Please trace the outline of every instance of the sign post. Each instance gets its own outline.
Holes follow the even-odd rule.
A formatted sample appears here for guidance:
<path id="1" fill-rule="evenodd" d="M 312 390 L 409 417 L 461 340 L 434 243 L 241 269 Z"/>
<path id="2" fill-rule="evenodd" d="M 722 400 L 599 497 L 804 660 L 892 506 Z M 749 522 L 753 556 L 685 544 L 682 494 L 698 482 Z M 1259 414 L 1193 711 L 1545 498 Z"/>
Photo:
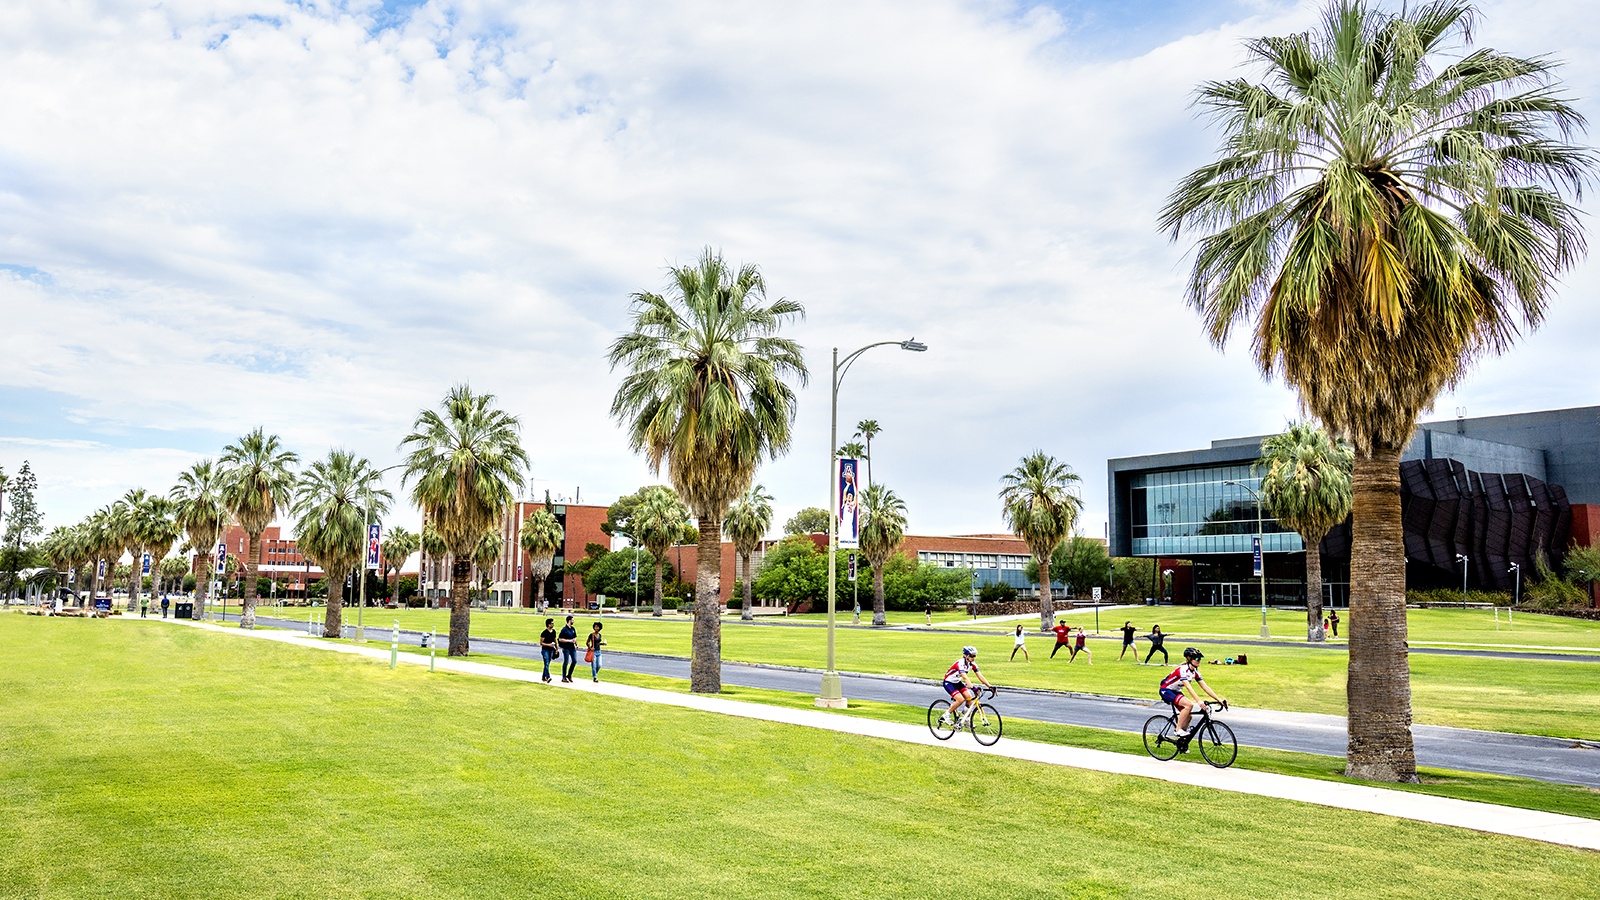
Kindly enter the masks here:
<path id="1" fill-rule="evenodd" d="M 1103 596 L 1102 589 L 1099 585 L 1092 588 L 1092 598 L 1095 604 L 1095 631 L 1098 635 L 1100 631 L 1099 620 L 1100 604 Z"/>

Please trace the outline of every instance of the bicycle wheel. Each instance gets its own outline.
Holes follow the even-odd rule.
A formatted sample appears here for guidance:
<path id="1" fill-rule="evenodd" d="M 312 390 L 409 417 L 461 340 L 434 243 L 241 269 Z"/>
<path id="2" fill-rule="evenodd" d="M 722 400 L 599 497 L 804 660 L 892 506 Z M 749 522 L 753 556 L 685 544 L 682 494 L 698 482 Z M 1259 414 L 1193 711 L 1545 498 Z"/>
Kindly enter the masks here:
<path id="1" fill-rule="evenodd" d="M 987 704 L 981 704 L 973 716 L 970 725 L 970 730 L 977 741 L 983 746 L 992 746 L 1000 739 L 1003 726 L 1001 717 L 995 708 Z"/>
<path id="2" fill-rule="evenodd" d="M 955 732 L 955 726 L 953 722 L 941 722 L 941 717 L 948 712 L 950 705 L 949 699 L 940 699 L 931 703 L 928 709 L 927 721 L 930 731 L 937 740 L 948 740 Z"/>
<path id="3" fill-rule="evenodd" d="M 1178 752 L 1177 745 L 1171 735 L 1176 725 L 1170 716 L 1156 715 L 1149 718 L 1143 727 L 1143 739 L 1146 750 L 1152 757 L 1162 761 L 1171 760 Z"/>
<path id="4" fill-rule="evenodd" d="M 1197 735 L 1200 743 L 1201 754 L 1210 765 L 1219 768 L 1226 768 L 1235 761 L 1237 754 L 1237 744 L 1231 728 L 1222 722 L 1213 721 L 1206 724 Z"/>

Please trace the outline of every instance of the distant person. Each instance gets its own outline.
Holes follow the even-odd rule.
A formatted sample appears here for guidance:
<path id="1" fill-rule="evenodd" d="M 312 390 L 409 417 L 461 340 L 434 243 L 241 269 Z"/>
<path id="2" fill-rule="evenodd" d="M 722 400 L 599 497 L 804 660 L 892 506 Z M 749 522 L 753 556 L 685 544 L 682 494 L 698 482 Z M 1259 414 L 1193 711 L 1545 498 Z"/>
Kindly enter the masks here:
<path id="1" fill-rule="evenodd" d="M 539 644 L 543 661 L 543 670 L 542 681 L 548 684 L 551 680 L 549 669 L 550 663 L 558 656 L 557 634 L 553 624 L 553 618 L 546 618 L 544 630 L 540 634 Z"/>
<path id="2" fill-rule="evenodd" d="M 140 612 L 141 618 L 147 617 L 148 607 L 148 598 L 144 597 L 141 597 L 140 602 Z"/>
<path id="3" fill-rule="evenodd" d="M 1122 649 L 1118 659 L 1121 660 L 1129 649 L 1134 647 L 1136 628 L 1131 625 L 1131 621 L 1125 621 L 1125 625 L 1121 627 L 1122 637 Z M 1138 661 L 1137 652 L 1135 648 L 1135 660 Z"/>
<path id="4" fill-rule="evenodd" d="M 1333 636 L 1337 638 L 1340 619 L 1336 609 L 1331 611 L 1329 618 L 1329 622 L 1331 626 Z"/>
<path id="5" fill-rule="evenodd" d="M 1159 651 L 1162 655 L 1164 664 L 1169 664 L 1170 660 L 1167 652 L 1164 647 L 1165 636 L 1158 625 L 1154 625 L 1151 632 L 1148 636 L 1151 645 L 1143 664 L 1148 664 L 1154 653 Z"/>
<path id="6" fill-rule="evenodd" d="M 1056 642 L 1049 657 L 1053 658 L 1058 650 L 1065 646 L 1070 646 L 1070 627 L 1065 625 L 1063 621 L 1058 620 L 1051 630 L 1055 633 Z"/>
<path id="7" fill-rule="evenodd" d="M 1330 620 L 1328 617 L 1324 617 L 1323 622 L 1323 628 L 1325 633 L 1328 633 L 1330 630 Z"/>
<path id="8" fill-rule="evenodd" d="M 1069 663 L 1073 661 L 1078 653 L 1083 653 L 1092 667 L 1092 653 L 1086 648 L 1086 632 L 1082 627 L 1078 627 L 1073 647 L 1069 655 Z"/>
<path id="9" fill-rule="evenodd" d="M 576 642 L 577 634 L 574 624 L 574 616 L 567 615 L 564 626 L 558 634 L 557 642 L 562 655 L 561 682 L 566 683 L 571 683 L 577 662 L 576 651 Z"/>
<path id="10" fill-rule="evenodd" d="M 925 602 L 924 608 L 925 614 L 925 624 L 931 625 L 931 603 Z"/>
<path id="11" fill-rule="evenodd" d="M 598 673 L 601 667 L 601 647 L 605 645 L 602 635 L 602 623 L 597 621 L 593 625 L 592 632 L 586 637 L 586 659 L 591 665 L 592 680 L 598 683 Z"/>
<path id="12" fill-rule="evenodd" d="M 164 619 L 168 618 L 168 613 L 170 605 L 170 597 L 163 595 L 160 602 L 162 617 Z"/>
<path id="13" fill-rule="evenodd" d="M 1016 627 L 1014 635 L 1014 646 L 1009 660 L 1014 661 L 1015 655 L 1019 650 L 1024 654 L 1025 662 L 1031 661 L 1025 642 L 1024 626 L 1019 623 Z"/>

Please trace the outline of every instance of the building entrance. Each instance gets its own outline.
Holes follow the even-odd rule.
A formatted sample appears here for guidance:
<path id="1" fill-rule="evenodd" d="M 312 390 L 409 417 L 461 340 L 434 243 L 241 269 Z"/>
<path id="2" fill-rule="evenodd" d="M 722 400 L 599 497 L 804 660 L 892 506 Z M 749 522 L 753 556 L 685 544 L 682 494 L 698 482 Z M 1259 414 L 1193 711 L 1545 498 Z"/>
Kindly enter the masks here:
<path id="1" fill-rule="evenodd" d="M 1208 605 L 1240 606 L 1241 602 L 1241 583 L 1200 583 L 1197 587 L 1200 600 Z"/>

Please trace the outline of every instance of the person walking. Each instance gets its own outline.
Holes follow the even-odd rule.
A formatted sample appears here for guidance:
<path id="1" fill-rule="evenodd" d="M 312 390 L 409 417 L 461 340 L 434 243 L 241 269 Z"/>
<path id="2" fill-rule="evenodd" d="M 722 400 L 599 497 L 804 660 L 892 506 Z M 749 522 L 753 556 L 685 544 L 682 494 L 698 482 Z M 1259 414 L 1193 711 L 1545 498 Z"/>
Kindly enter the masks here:
<path id="1" fill-rule="evenodd" d="M 168 613 L 170 605 L 170 597 L 163 595 L 160 603 L 162 618 L 164 619 L 168 618 Z"/>
<path id="2" fill-rule="evenodd" d="M 931 625 L 931 603 L 925 602 L 924 608 L 925 614 L 925 624 Z"/>
<path id="3" fill-rule="evenodd" d="M 557 634 L 553 624 L 553 618 L 546 618 L 545 623 L 545 629 L 540 633 L 539 644 L 543 661 L 543 670 L 542 679 L 545 684 L 551 681 L 549 669 L 551 662 L 558 656 Z"/>
<path id="4" fill-rule="evenodd" d="M 601 647 L 605 645 L 602 635 L 602 623 L 597 621 L 593 625 L 592 632 L 586 637 L 586 654 L 585 658 L 591 665 L 592 680 L 598 683 L 598 673 L 601 667 Z"/>
<path id="5" fill-rule="evenodd" d="M 1328 617 L 1333 637 L 1338 637 L 1338 628 L 1340 620 L 1336 608 L 1330 612 L 1329 618 Z"/>
<path id="6" fill-rule="evenodd" d="M 1083 652 L 1092 667 L 1092 653 L 1086 648 L 1086 631 L 1080 626 L 1077 631 L 1073 647 L 1069 655 L 1069 663 L 1075 660 L 1076 655 Z"/>
<path id="7" fill-rule="evenodd" d="M 1167 652 L 1164 647 L 1165 636 L 1161 631 L 1159 625 L 1154 625 L 1151 632 L 1148 636 L 1151 645 L 1143 664 L 1148 664 L 1154 653 L 1159 651 L 1163 657 L 1163 665 L 1171 663 Z"/>
<path id="8" fill-rule="evenodd" d="M 1024 654 L 1025 662 L 1031 661 L 1025 642 L 1024 626 L 1019 623 L 1016 627 L 1014 635 L 1014 646 L 1009 660 L 1014 661 L 1015 655 L 1019 650 Z"/>
<path id="9" fill-rule="evenodd" d="M 1065 646 L 1069 646 L 1071 628 L 1058 619 L 1052 630 L 1055 633 L 1056 641 L 1049 658 L 1053 658 L 1058 650 Z"/>
<path id="10" fill-rule="evenodd" d="M 1122 649 L 1119 655 L 1119 660 L 1123 659 L 1128 649 L 1134 647 L 1136 628 L 1131 625 L 1131 621 L 1125 621 L 1125 625 L 1121 627 L 1122 637 Z M 1135 647 L 1135 661 L 1138 662 L 1137 651 Z"/>
<path id="11" fill-rule="evenodd" d="M 576 653 L 577 634 L 574 624 L 574 619 L 573 615 L 567 615 L 565 624 L 558 634 L 557 642 L 562 656 L 561 679 L 562 683 L 571 683 L 577 662 Z"/>

